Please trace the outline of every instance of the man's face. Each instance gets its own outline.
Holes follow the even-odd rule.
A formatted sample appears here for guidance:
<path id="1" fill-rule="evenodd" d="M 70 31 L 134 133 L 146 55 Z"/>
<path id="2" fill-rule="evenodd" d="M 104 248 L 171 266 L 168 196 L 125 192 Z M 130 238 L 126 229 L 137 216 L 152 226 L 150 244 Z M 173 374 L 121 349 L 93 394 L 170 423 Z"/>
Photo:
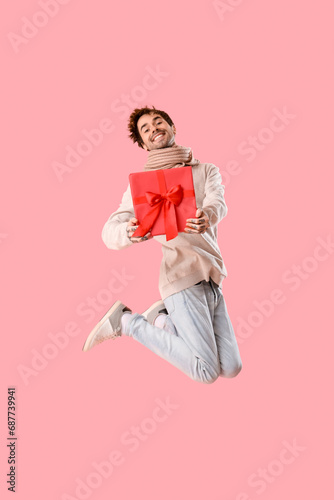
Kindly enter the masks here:
<path id="1" fill-rule="evenodd" d="M 137 127 L 140 135 L 143 141 L 143 148 L 149 151 L 151 150 L 164 148 L 172 146 L 175 142 L 174 138 L 176 130 L 174 125 L 170 126 L 159 114 L 144 114 L 139 119 L 137 123 Z"/>

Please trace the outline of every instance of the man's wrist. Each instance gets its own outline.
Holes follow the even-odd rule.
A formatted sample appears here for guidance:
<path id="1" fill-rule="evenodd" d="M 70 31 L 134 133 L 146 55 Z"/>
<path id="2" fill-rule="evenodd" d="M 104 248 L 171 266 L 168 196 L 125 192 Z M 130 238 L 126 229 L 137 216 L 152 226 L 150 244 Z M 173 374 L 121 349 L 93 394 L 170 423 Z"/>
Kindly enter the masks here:
<path id="1" fill-rule="evenodd" d="M 204 207 L 204 209 L 202 206 L 202 211 L 205 216 L 207 216 L 210 226 L 211 225 L 210 218 L 210 210 Z"/>

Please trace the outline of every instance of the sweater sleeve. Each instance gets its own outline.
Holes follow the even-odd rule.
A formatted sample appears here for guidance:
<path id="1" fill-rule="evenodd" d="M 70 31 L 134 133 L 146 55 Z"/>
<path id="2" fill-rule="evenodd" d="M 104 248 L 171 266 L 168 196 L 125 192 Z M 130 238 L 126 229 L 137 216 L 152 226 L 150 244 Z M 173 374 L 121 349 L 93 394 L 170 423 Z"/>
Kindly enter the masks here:
<path id="1" fill-rule="evenodd" d="M 205 194 L 202 209 L 209 219 L 210 226 L 213 226 L 217 224 L 226 216 L 228 211 L 224 197 L 225 187 L 222 183 L 222 178 L 218 168 L 214 164 L 209 164 L 208 167 L 205 183 Z"/>
<path id="2" fill-rule="evenodd" d="M 129 184 L 128 187 L 122 198 L 118 210 L 111 214 L 104 226 L 102 232 L 102 240 L 109 249 L 116 250 L 122 249 L 134 244 L 130 241 L 127 235 L 126 228 L 128 223 L 132 217 L 135 217 L 130 188 Z"/>

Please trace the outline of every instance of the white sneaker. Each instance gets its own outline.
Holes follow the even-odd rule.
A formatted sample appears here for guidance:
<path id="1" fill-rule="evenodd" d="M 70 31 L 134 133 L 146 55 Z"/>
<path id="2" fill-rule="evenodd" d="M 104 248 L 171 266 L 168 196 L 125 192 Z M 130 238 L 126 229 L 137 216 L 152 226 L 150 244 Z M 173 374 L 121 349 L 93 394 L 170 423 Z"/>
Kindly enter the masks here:
<path id="1" fill-rule="evenodd" d="M 162 300 L 155 302 L 152 306 L 142 313 L 142 314 L 151 325 L 154 325 L 154 323 L 156 319 L 159 314 L 168 314 L 168 312 L 166 309 Z"/>
<path id="2" fill-rule="evenodd" d="M 96 345 L 106 340 L 110 339 L 114 339 L 122 335 L 121 326 L 121 322 L 122 316 L 126 310 L 132 314 L 132 310 L 127 307 L 120 301 L 116 301 L 113 305 L 102 318 L 90 333 L 87 338 L 85 343 L 83 347 L 83 351 L 88 351 Z"/>

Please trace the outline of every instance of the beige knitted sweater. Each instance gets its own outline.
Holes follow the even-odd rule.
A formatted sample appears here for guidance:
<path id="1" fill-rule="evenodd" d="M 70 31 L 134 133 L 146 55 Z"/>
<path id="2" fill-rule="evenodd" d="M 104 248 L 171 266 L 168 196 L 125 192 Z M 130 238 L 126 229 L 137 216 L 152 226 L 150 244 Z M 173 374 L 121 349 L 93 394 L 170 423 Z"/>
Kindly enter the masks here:
<path id="1" fill-rule="evenodd" d="M 180 233 L 173 239 L 166 241 L 166 235 L 154 236 L 155 240 L 161 243 L 163 256 L 160 268 L 159 289 L 162 300 L 173 294 L 189 287 L 202 280 L 207 280 L 211 277 L 214 282 L 221 286 L 223 279 L 228 275 L 217 242 L 217 225 L 227 213 L 227 208 L 224 198 L 224 188 L 219 170 L 215 165 L 208 163 L 200 163 L 192 166 L 193 178 L 197 208 L 202 208 L 209 218 L 210 226 L 204 234 L 194 234 Z M 129 184 L 118 209 L 110 215 L 102 230 L 102 240 L 108 248 L 114 250 L 119 250 L 134 244 L 127 237 L 126 227 L 129 220 L 135 217 Z M 151 244 L 147 242 L 139 244 Z"/>

